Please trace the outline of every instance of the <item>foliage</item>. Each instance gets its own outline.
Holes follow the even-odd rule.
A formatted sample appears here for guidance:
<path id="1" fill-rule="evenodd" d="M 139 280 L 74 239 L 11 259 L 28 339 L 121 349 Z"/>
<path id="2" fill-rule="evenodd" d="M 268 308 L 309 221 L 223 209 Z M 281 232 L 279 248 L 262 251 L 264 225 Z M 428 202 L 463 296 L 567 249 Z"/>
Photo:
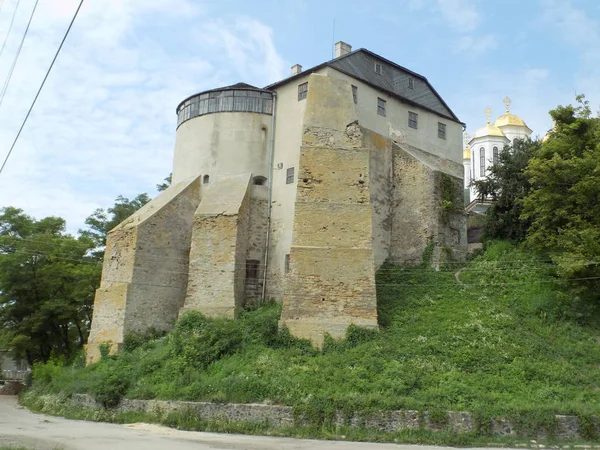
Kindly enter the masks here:
<path id="1" fill-rule="evenodd" d="M 560 106 L 550 112 L 555 122 L 555 128 L 541 148 L 530 161 L 526 173 L 533 187 L 523 202 L 523 219 L 531 222 L 526 242 L 535 250 L 541 254 L 550 256 L 558 265 L 558 274 L 566 280 L 574 280 L 571 286 L 574 297 L 583 296 L 591 297 L 596 305 L 600 304 L 600 265 L 598 261 L 600 254 L 600 118 L 592 117 L 589 105 L 583 96 L 577 96 L 578 106 Z"/>
<path id="2" fill-rule="evenodd" d="M 125 335 L 123 345 L 123 349 L 127 351 L 131 351 L 137 348 L 142 346 L 146 342 L 158 339 L 166 335 L 166 331 L 157 329 L 153 327 L 143 332 L 130 332 Z"/>
<path id="3" fill-rule="evenodd" d="M 163 183 L 157 184 L 156 187 L 159 192 L 161 192 L 167 189 L 172 183 L 172 173 L 170 173 L 169 176 L 164 179 Z"/>
<path id="4" fill-rule="evenodd" d="M 442 220 L 447 224 L 452 214 L 463 211 L 463 192 L 462 185 L 457 184 L 458 180 L 445 173 L 440 173 L 440 204 Z"/>
<path id="5" fill-rule="evenodd" d="M 484 179 L 471 182 L 481 197 L 490 199 L 495 202 L 489 209 L 486 216 L 485 233 L 487 238 L 498 239 L 507 239 L 519 242 L 524 240 L 529 226 L 529 221 L 522 217 L 522 201 L 528 194 L 531 188 L 529 177 L 525 170 L 530 160 L 539 150 L 542 144 L 538 141 L 516 139 L 511 146 L 506 146 L 498 157 L 498 162 L 489 168 L 489 173 Z"/>
<path id="6" fill-rule="evenodd" d="M 328 339 L 320 352 L 277 327 L 281 307 L 271 304 L 242 314 L 234 321 L 207 318 L 197 313 L 186 314 L 168 336 L 155 339 L 86 367 L 65 366 L 51 381 L 36 379 L 31 394 L 64 393 L 87 392 L 108 403 L 122 397 L 246 403 L 261 402 L 290 405 L 308 422 L 310 431 L 321 436 L 336 432 L 332 412 L 342 411 L 344 416 L 396 409 L 429 410 L 430 417 L 443 423 L 443 410 L 464 410 L 474 412 L 483 433 L 486 419 L 495 416 L 511 417 L 524 428 L 553 430 L 552 413 L 578 414 L 587 417 L 600 414 L 600 369 L 596 363 L 598 326 L 581 324 L 574 320 L 573 304 L 561 297 L 561 282 L 553 275 L 554 267 L 522 249 L 506 242 L 491 242 L 485 253 L 462 268 L 456 281 L 454 270 L 443 269 L 436 271 L 423 266 L 401 267 L 385 265 L 377 273 L 377 294 L 384 325 L 379 331 L 350 327 L 345 340 Z"/>
<path id="7" fill-rule="evenodd" d="M 53 354 L 69 357 L 76 353 L 86 341 L 90 323 L 94 294 L 99 282 L 100 267 L 89 253 L 94 246 L 92 240 L 86 237 L 76 238 L 65 233 L 65 223 L 63 219 L 52 217 L 37 220 L 25 214 L 19 209 L 9 207 L 0 209 L 0 326 L 3 330 L 4 339 L 14 351 L 17 358 L 25 358 L 31 363 L 35 361 L 46 361 Z"/>
<path id="8" fill-rule="evenodd" d="M 106 209 L 100 208 L 95 210 L 85 221 L 88 229 L 84 230 L 80 230 L 80 234 L 85 237 L 91 238 L 97 247 L 101 248 L 105 246 L 108 232 L 114 228 L 151 200 L 146 193 L 141 193 L 131 200 L 120 195 L 117 198 L 114 205 Z M 103 252 L 99 252 L 98 256 L 102 257 Z"/>

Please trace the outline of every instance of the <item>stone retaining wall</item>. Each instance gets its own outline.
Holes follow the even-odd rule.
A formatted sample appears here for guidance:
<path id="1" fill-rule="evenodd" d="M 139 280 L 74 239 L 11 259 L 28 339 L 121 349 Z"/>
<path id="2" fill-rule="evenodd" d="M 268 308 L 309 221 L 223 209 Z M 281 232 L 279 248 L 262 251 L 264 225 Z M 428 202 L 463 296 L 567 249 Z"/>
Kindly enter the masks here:
<path id="1" fill-rule="evenodd" d="M 136 400 L 124 399 L 114 410 L 124 412 L 136 411 L 162 415 L 172 412 L 192 412 L 207 420 L 227 420 L 245 422 L 265 422 L 274 427 L 280 427 L 309 424 L 300 417 L 295 417 L 292 407 L 275 405 L 255 404 L 226 404 L 202 402 L 148 400 Z M 334 419 L 334 424 L 359 428 L 367 428 L 390 432 L 408 429 L 422 429 L 434 431 L 449 429 L 457 433 L 476 432 L 475 420 L 469 412 L 448 411 L 445 420 L 437 422 L 431 419 L 427 410 L 422 414 L 413 410 L 405 411 L 382 411 L 363 416 L 357 414 L 349 418 L 339 412 Z M 560 440 L 582 439 L 579 427 L 579 420 L 577 416 L 555 415 L 556 423 L 554 438 Z M 496 418 L 491 420 L 489 429 L 492 436 L 519 436 L 518 428 L 510 419 Z M 84 394 L 75 394 L 71 400 L 78 406 L 102 408 L 91 396 Z M 600 435 L 600 420 L 594 418 L 596 432 Z M 537 438 L 545 438 L 547 433 L 542 430 L 537 433 Z"/>

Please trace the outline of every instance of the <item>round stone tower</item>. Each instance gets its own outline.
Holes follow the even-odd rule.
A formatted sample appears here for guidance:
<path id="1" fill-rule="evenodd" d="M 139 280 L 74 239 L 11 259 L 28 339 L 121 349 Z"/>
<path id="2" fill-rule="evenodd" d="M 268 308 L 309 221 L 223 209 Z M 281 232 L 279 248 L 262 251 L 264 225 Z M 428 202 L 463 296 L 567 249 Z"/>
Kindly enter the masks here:
<path id="1" fill-rule="evenodd" d="M 269 91 L 257 88 L 244 83 L 239 83 L 234 85 L 198 93 L 181 102 L 176 109 L 178 117 L 172 179 L 173 185 L 192 176 L 201 175 L 202 184 L 208 184 L 222 176 L 229 176 L 242 173 L 252 173 L 257 180 L 256 184 L 268 176 L 268 156 L 270 129 L 272 121 L 273 107 L 273 94 Z"/>

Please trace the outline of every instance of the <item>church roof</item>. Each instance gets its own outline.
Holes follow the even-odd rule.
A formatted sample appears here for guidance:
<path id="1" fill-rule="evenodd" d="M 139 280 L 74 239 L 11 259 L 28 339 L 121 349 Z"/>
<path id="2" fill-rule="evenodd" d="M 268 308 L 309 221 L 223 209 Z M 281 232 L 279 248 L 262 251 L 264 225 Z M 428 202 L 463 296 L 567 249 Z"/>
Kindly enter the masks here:
<path id="1" fill-rule="evenodd" d="M 505 126 L 516 126 L 523 127 L 528 129 L 530 133 L 532 132 L 523 120 L 518 116 L 508 112 L 501 116 L 494 122 L 494 126 L 501 128 Z"/>
<path id="2" fill-rule="evenodd" d="M 498 127 L 489 123 L 487 125 L 478 129 L 472 137 L 471 141 L 478 138 L 485 137 L 493 136 L 500 137 L 506 137 L 503 131 Z"/>

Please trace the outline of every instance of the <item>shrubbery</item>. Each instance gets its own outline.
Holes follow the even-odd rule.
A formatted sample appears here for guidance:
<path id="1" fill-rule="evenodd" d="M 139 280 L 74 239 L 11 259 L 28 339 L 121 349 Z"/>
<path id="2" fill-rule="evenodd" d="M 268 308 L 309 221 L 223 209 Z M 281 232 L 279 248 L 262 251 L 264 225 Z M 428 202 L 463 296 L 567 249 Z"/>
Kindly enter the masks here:
<path id="1" fill-rule="evenodd" d="M 334 410 L 344 412 L 404 409 L 440 411 L 448 409 L 472 411 L 479 419 L 499 415 L 520 418 L 522 423 L 544 426 L 553 413 L 575 413 L 585 418 L 600 413 L 600 374 L 597 338 L 600 328 L 592 317 L 573 319 L 573 304 L 561 298 L 561 282 L 555 277 L 553 266 L 506 242 L 489 243 L 487 251 L 462 268 L 448 267 L 435 271 L 424 266 L 408 267 L 382 266 L 377 275 L 377 293 L 381 327 L 379 331 L 350 326 L 345 340 L 327 339 L 321 351 L 277 328 L 281 306 L 274 304 L 241 313 L 237 320 L 212 319 L 193 312 L 183 316 L 168 336 L 150 338 L 88 367 L 47 365 L 36 366 L 34 392 L 89 393 L 109 407 L 125 397 L 247 403 L 261 402 L 291 405 L 300 415 L 326 427 Z"/>

